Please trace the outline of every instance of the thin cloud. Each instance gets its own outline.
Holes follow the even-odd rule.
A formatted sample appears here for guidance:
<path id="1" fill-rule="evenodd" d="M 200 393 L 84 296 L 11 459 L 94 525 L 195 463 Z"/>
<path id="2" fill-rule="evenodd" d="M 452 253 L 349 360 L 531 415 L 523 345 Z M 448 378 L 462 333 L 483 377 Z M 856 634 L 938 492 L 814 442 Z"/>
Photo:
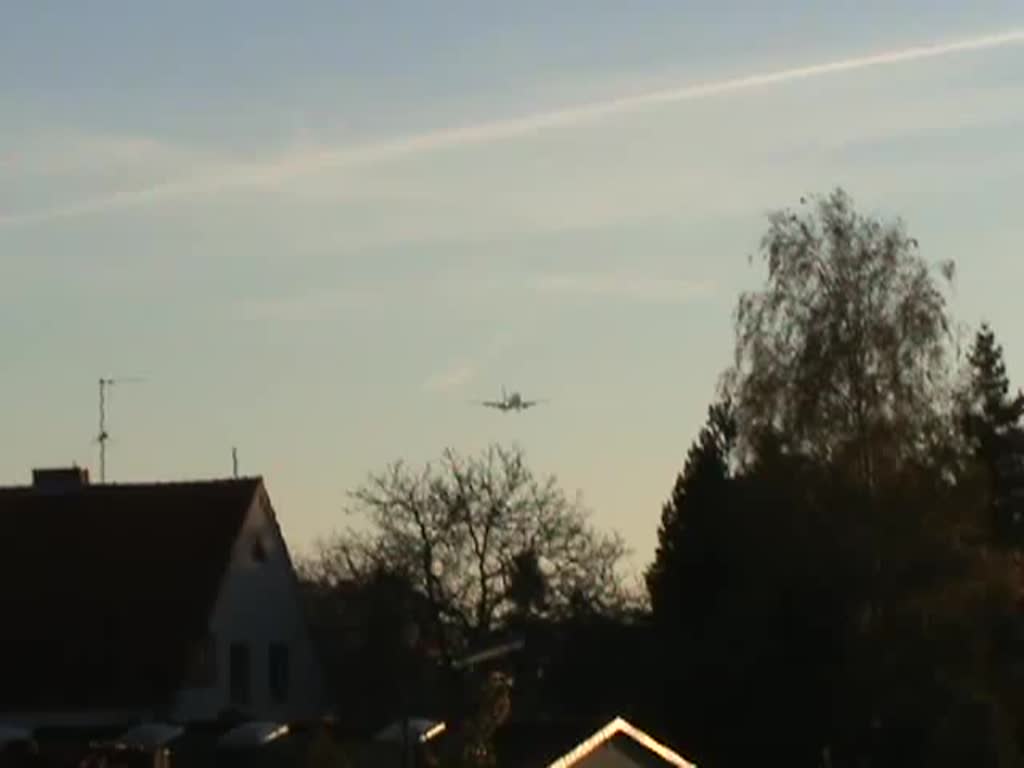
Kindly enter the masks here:
<path id="1" fill-rule="evenodd" d="M 147 137 L 130 135 L 95 135 L 61 131 L 32 136 L 10 149 L 0 152 L 0 169 L 39 176 L 77 174 L 101 170 L 143 168 L 151 171 L 155 168 L 174 169 L 180 174 L 183 166 L 187 167 L 202 162 L 209 163 L 210 157 Z"/>
<path id="2" fill-rule="evenodd" d="M 534 315 L 523 319 L 514 325 L 508 326 L 496 333 L 476 355 L 464 355 L 447 367 L 429 376 L 423 384 L 425 390 L 435 393 L 450 395 L 463 390 L 469 385 L 478 380 L 510 347 L 534 336 L 542 321 Z"/>
<path id="3" fill-rule="evenodd" d="M 441 371 L 429 377 L 423 387 L 430 392 L 442 394 L 450 394 L 463 388 L 477 377 L 479 373 L 479 367 L 474 361 L 459 361 L 451 367 Z"/>
<path id="4" fill-rule="evenodd" d="M 535 285 L 537 293 L 567 297 L 612 298 L 648 303 L 680 303 L 707 296 L 713 293 L 715 285 L 711 282 L 624 273 L 600 273 L 547 274 L 538 278 Z"/>
<path id="5" fill-rule="evenodd" d="M 294 153 L 270 161 L 216 167 L 196 176 L 130 192 L 98 198 L 51 210 L 0 216 L 0 227 L 36 224 L 53 220 L 109 211 L 171 199 L 186 199 L 194 195 L 232 188 L 276 185 L 293 178 L 332 169 L 360 167 L 412 155 L 533 135 L 548 129 L 570 126 L 647 108 L 696 100 L 834 74 L 1024 44 L 1024 29 L 1014 29 L 1001 33 L 909 48 L 770 72 L 659 90 L 511 119 L 486 122 L 343 149 L 328 149 Z"/>
<path id="6" fill-rule="evenodd" d="M 303 293 L 246 299 L 241 301 L 235 305 L 235 311 L 241 317 L 248 320 L 279 322 L 320 322 L 344 309 L 376 307 L 388 300 L 390 294 L 383 286 L 364 285 L 330 290 L 314 293 Z"/>

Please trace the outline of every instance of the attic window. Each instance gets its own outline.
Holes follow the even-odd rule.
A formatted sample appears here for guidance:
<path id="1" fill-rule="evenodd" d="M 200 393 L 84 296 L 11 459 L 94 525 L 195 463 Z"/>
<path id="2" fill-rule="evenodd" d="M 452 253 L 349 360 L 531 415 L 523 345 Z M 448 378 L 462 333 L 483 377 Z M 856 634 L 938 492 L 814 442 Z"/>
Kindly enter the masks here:
<path id="1" fill-rule="evenodd" d="M 261 538 L 257 537 L 253 539 L 251 550 L 251 556 L 254 562 L 262 563 L 266 561 L 267 557 L 267 550 Z"/>

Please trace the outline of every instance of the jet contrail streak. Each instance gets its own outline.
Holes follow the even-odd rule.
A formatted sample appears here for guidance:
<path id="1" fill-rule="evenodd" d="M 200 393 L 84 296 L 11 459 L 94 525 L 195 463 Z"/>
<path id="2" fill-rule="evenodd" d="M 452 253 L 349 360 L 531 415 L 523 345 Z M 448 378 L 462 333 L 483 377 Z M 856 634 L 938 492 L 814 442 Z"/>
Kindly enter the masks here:
<path id="1" fill-rule="evenodd" d="M 653 106 L 692 101 L 738 91 L 748 90 L 826 75 L 1009 46 L 1024 44 L 1024 28 L 995 34 L 915 47 L 777 71 L 660 90 L 509 119 L 486 122 L 342 149 L 320 151 L 257 163 L 226 165 L 210 169 L 196 176 L 141 189 L 83 201 L 63 207 L 23 214 L 0 215 L 0 227 L 40 223 L 128 207 L 166 199 L 182 199 L 230 187 L 258 187 L 278 184 L 288 179 L 332 168 L 360 167 L 395 158 L 462 146 L 487 143 L 533 134 L 546 129 L 574 125 Z"/>

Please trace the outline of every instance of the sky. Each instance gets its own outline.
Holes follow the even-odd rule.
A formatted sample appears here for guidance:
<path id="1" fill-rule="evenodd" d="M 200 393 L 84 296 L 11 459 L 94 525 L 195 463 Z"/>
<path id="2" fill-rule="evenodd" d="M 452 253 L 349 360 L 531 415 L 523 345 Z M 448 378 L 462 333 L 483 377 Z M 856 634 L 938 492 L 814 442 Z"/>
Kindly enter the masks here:
<path id="1" fill-rule="evenodd" d="M 1024 9 L 1018 0 L 816 2 L 812 0 L 420 2 L 54 2 L 0 4 L 0 435 L 0 484 L 25 484 L 33 467 L 79 464 L 98 474 L 98 378 L 142 376 L 113 388 L 108 409 L 108 480 L 123 482 L 230 476 L 235 446 L 241 473 L 263 475 L 292 549 L 304 553 L 318 537 L 348 524 L 346 493 L 396 458 L 421 466 L 449 447 L 471 454 L 494 442 L 521 446 L 536 474 L 555 474 L 568 494 L 580 492 L 597 526 L 624 534 L 638 570 L 652 557 L 660 510 L 732 353 L 732 314 L 738 295 L 765 278 L 755 254 L 769 212 L 842 185 L 866 214 L 903 218 L 927 258 L 959 262 L 953 312 L 968 332 L 986 319 L 1005 346 L 1011 377 L 1024 384 L 1024 332 L 1019 305 L 1024 273 L 1024 217 L 1019 216 L 1024 160 Z M 471 404 L 498 395 L 502 386 L 550 401 L 527 413 L 505 414 Z"/>

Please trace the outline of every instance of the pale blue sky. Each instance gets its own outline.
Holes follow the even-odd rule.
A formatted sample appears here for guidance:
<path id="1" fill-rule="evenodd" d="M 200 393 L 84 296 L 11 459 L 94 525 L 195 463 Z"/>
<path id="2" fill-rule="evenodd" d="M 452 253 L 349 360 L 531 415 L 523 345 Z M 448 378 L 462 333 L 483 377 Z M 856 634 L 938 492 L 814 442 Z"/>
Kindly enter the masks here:
<path id="1" fill-rule="evenodd" d="M 1024 275 L 1024 142 L 1024 42 L 589 116 L 572 113 L 557 126 L 514 121 L 590 103 L 1024 28 L 1024 7 L 1015 2 L 710 2 L 306 2 L 36 2 L 0 5 L 0 343 L 4 389 L 0 483 L 24 482 L 33 466 L 78 462 L 96 470 L 96 379 L 101 375 L 144 375 L 148 382 L 115 390 L 110 411 L 109 477 L 120 481 L 227 475 L 236 444 L 243 472 L 263 474 L 295 549 L 343 523 L 344 493 L 391 459 L 425 462 L 447 445 L 472 452 L 495 440 L 521 443 L 538 473 L 555 473 L 570 492 L 581 490 L 598 524 L 624 532 L 642 564 L 651 556 L 659 511 L 731 352 L 731 314 L 738 291 L 763 275 L 747 264 L 770 209 L 841 184 L 869 211 L 903 216 L 929 256 L 960 261 L 956 316 L 970 326 L 987 317 L 1006 345 L 1012 374 L 1024 382 L 1024 341 L 1019 304 Z M 502 383 L 552 403 L 516 416 L 475 408 L 466 401 L 495 395 Z"/>

